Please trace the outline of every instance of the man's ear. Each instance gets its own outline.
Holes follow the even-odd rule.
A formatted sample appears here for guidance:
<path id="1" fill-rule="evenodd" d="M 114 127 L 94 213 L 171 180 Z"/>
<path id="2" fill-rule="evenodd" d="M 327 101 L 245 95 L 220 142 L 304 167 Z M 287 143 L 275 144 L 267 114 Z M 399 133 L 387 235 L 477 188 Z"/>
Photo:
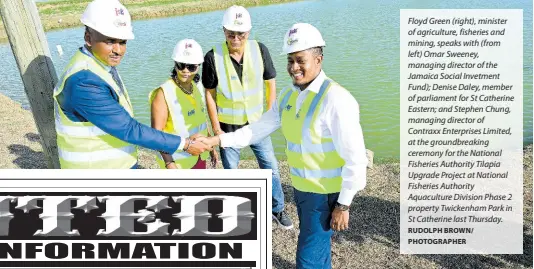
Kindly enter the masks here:
<path id="1" fill-rule="evenodd" d="M 316 57 L 316 63 L 318 64 L 322 64 L 323 58 L 325 56 L 322 55 L 320 55 Z"/>
<path id="2" fill-rule="evenodd" d="M 91 34 L 89 29 L 87 27 L 84 34 L 84 38 L 85 42 L 88 47 L 91 47 Z"/>

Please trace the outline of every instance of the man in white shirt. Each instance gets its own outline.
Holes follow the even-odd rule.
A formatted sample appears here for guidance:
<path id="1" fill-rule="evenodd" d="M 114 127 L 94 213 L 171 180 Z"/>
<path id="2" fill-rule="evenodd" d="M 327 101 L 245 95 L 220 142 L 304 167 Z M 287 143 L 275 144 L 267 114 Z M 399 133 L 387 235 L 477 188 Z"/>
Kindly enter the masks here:
<path id="1" fill-rule="evenodd" d="M 349 92 L 326 76 L 322 69 L 324 41 L 319 31 L 310 24 L 299 23 L 292 26 L 285 35 L 283 49 L 288 61 L 287 70 L 293 82 L 293 86 L 283 90 L 271 109 L 263 115 L 260 120 L 234 132 L 212 137 L 204 142 L 211 146 L 232 147 L 240 148 L 261 140 L 280 128 L 287 141 L 286 151 L 300 224 L 296 261 L 297 268 L 331 268 L 331 242 L 332 230 L 341 231 L 348 228 L 349 207 L 356 193 L 366 186 L 366 168 L 368 163 L 362 131 L 359 122 L 359 107 L 357 102 Z"/>

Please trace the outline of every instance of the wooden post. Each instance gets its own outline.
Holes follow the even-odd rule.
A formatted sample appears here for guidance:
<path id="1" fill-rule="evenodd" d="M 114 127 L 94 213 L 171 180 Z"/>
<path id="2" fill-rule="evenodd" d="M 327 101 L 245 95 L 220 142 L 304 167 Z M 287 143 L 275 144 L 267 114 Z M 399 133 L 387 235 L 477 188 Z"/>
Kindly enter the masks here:
<path id="1" fill-rule="evenodd" d="M 57 147 L 54 114 L 53 89 L 58 80 L 56 72 L 51 59 L 48 45 L 38 12 L 38 10 L 34 0 L 0 0 L 0 12 L 9 41 L 19 69 L 27 97 L 29 101 L 34 119 L 41 138 L 41 142 L 44 153 L 47 159 L 49 168 L 60 168 Z"/>

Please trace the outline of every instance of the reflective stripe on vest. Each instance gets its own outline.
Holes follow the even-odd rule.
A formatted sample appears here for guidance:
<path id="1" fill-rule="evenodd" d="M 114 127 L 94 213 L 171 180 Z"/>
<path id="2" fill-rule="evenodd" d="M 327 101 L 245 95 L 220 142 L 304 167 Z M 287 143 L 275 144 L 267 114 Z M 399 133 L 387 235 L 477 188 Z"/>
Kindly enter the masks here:
<path id="1" fill-rule="evenodd" d="M 290 90 L 284 91 L 280 96 L 279 109 L 282 126 L 282 131 L 287 141 L 287 146 L 286 151 L 293 186 L 300 191 L 316 193 L 334 193 L 340 191 L 342 182 L 341 173 L 345 162 L 338 154 L 331 138 L 323 138 L 313 130 L 313 124 L 319 112 L 326 93 L 330 89 L 331 81 L 327 79 L 321 86 L 317 94 L 310 92 L 302 104 L 298 113 L 296 113 L 296 102 L 299 92 Z"/>
<path id="2" fill-rule="evenodd" d="M 95 137 L 107 134 L 102 130 L 96 126 L 72 126 L 66 125 L 61 122 L 61 117 L 60 110 L 58 106 L 57 102 L 54 102 L 55 122 L 56 132 L 65 135 L 76 137 Z"/>
<path id="3" fill-rule="evenodd" d="M 89 70 L 98 76 L 111 86 L 119 98 L 120 105 L 133 117 L 133 112 L 127 92 L 124 86 L 124 94 L 121 94 L 120 88 L 109 73 L 92 58 L 79 51 L 73 57 L 67 66 L 66 69 L 54 90 L 54 100 L 55 122 L 57 137 L 58 151 L 61 168 L 74 168 L 78 169 L 91 168 L 98 169 L 121 168 L 127 169 L 133 167 L 137 162 L 137 147 L 108 134 L 90 122 L 75 122 L 70 120 L 61 109 L 57 100 L 57 96 L 62 92 L 66 81 L 69 77 L 78 72 L 84 70 Z"/>
<path id="4" fill-rule="evenodd" d="M 257 121 L 261 116 L 264 110 L 263 103 L 263 74 L 264 68 L 260 50 L 257 42 L 253 40 L 247 41 L 243 56 L 243 64 L 242 83 L 240 81 L 231 59 L 226 42 L 215 46 L 213 49 L 214 53 L 215 66 L 218 80 L 216 101 L 219 121 L 230 124 L 236 124 L 241 125 L 247 122 L 251 123 Z"/>
<path id="5" fill-rule="evenodd" d="M 60 151 L 59 156 L 63 159 L 70 162 L 81 162 L 88 158 L 89 158 L 93 161 L 105 161 L 123 157 L 134 153 L 135 147 L 126 146 L 121 148 L 115 149 L 102 150 L 94 152 L 78 152 Z"/>
<path id="6" fill-rule="evenodd" d="M 208 133 L 207 130 L 206 115 L 203 106 L 202 96 L 195 83 L 192 83 L 193 87 L 193 94 L 188 96 L 180 90 L 172 79 L 168 79 L 164 84 L 160 86 L 163 90 L 170 117 L 167 122 L 164 131 L 170 133 L 178 135 L 184 138 L 199 133 L 207 137 Z M 194 156 L 186 152 L 180 150 L 172 154 L 173 159 L 179 168 L 188 169 L 192 168 L 198 160 L 198 156 Z M 161 154 L 157 153 L 155 158 L 161 168 L 165 169 L 165 164 Z M 202 160 L 206 160 L 209 156 L 209 152 L 205 152 L 200 155 Z M 150 106 L 156 89 L 149 94 Z M 189 98 L 193 98 L 195 104 L 193 105 Z"/>

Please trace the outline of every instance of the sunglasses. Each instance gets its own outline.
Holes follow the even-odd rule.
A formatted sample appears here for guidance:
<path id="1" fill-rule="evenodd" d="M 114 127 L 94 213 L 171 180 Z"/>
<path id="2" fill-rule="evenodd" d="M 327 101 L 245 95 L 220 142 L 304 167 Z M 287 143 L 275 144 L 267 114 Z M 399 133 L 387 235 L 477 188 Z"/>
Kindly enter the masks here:
<path id="1" fill-rule="evenodd" d="M 197 70 L 199 66 L 200 65 L 194 64 L 188 64 L 177 62 L 176 65 L 175 65 L 178 70 L 182 71 L 186 68 L 191 72 L 193 72 Z"/>
<path id="2" fill-rule="evenodd" d="M 225 30 L 226 35 L 230 38 L 232 39 L 236 37 L 236 35 L 239 39 L 243 39 L 246 36 L 247 32 L 236 32 Z"/>

